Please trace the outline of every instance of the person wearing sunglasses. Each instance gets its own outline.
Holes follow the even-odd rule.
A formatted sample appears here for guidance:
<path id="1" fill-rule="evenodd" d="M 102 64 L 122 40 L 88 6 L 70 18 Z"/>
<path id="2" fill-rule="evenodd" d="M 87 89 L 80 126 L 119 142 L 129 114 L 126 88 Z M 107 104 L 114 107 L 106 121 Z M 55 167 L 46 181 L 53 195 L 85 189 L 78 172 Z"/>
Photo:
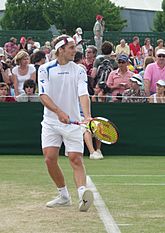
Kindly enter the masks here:
<path id="1" fill-rule="evenodd" d="M 123 92 L 130 87 L 130 84 L 129 79 L 133 76 L 133 72 L 131 72 L 128 68 L 128 61 L 129 59 L 127 55 L 121 54 L 123 55 L 119 55 L 118 60 L 118 69 L 111 72 L 108 77 L 107 81 L 107 85 L 111 90 L 112 100 L 113 102 L 117 102 L 121 101 L 121 98 L 118 97 L 121 97 Z"/>
<path id="2" fill-rule="evenodd" d="M 149 96 L 155 93 L 156 93 L 156 82 L 161 79 L 165 81 L 165 49 L 158 49 L 156 53 L 156 61 L 154 63 L 150 64 L 146 67 L 146 69 L 144 73 L 144 88 L 147 96 Z"/>

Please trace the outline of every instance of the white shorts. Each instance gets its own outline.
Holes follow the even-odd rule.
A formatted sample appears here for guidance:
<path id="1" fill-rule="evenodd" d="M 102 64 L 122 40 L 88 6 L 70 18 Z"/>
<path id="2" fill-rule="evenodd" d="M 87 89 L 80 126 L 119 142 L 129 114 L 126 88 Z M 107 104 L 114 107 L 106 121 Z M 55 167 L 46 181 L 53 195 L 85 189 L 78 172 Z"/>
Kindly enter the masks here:
<path id="1" fill-rule="evenodd" d="M 63 124 L 59 126 L 55 125 L 49 125 L 45 123 L 42 123 L 42 132 L 41 136 L 42 142 L 42 148 L 51 147 L 61 147 L 62 142 L 64 142 L 66 152 L 78 152 L 83 153 L 84 149 L 83 134 L 81 130 L 80 126 L 74 125 L 68 125 Z"/>

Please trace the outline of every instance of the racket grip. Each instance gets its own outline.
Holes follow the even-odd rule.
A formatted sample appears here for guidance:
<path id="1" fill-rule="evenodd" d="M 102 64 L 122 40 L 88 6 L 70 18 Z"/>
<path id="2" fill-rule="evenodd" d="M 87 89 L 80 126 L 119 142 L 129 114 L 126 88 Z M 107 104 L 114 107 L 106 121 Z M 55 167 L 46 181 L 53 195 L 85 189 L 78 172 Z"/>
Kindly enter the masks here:
<path id="1" fill-rule="evenodd" d="M 76 121 L 70 120 L 69 124 L 73 124 L 80 125 L 78 121 Z"/>

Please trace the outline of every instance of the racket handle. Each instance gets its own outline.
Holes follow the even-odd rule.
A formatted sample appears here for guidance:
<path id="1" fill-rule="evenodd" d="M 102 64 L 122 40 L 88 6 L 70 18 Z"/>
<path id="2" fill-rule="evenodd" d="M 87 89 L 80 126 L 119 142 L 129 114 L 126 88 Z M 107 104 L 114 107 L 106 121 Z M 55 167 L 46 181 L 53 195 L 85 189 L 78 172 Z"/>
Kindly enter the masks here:
<path id="1" fill-rule="evenodd" d="M 77 121 L 70 120 L 69 124 L 74 124 L 79 125 L 81 124 Z"/>

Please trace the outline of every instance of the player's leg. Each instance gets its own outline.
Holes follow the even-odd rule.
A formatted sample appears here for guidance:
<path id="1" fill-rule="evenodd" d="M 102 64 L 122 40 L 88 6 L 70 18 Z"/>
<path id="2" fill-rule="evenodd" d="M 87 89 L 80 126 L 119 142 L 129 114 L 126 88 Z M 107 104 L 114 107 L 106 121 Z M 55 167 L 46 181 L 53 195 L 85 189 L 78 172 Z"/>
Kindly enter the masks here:
<path id="1" fill-rule="evenodd" d="M 43 149 L 43 153 L 45 158 L 45 163 L 46 163 L 49 174 L 54 182 L 58 188 L 64 187 L 65 185 L 64 177 L 61 169 L 58 163 L 59 152 L 59 148 L 55 147 L 48 147 Z"/>
<path id="2" fill-rule="evenodd" d="M 70 130 L 68 132 L 70 136 L 69 138 L 67 137 L 64 138 L 64 142 L 71 166 L 73 170 L 74 178 L 76 186 L 78 191 L 79 199 L 79 210 L 82 211 L 86 211 L 89 209 L 93 202 L 93 194 L 90 190 L 86 188 L 86 173 L 84 164 L 83 159 L 83 153 L 84 147 L 83 138 L 83 134 L 80 128 L 81 127 L 74 126 L 70 126 Z"/>
<path id="3" fill-rule="evenodd" d="M 89 209 L 93 202 L 93 195 L 92 191 L 86 188 L 86 173 L 83 161 L 83 154 L 81 153 L 73 152 L 69 152 L 68 154 L 71 166 L 72 166 L 73 170 L 75 183 L 77 188 L 79 199 L 79 210 L 82 211 L 86 212 Z"/>
<path id="4" fill-rule="evenodd" d="M 46 207 L 51 207 L 69 205 L 71 204 L 71 199 L 68 192 L 67 187 L 66 188 L 64 177 L 61 169 L 58 163 L 59 151 L 59 149 L 61 145 L 61 136 L 56 133 L 56 132 L 57 131 L 52 128 L 44 127 L 42 129 L 42 144 L 43 152 L 45 159 L 45 161 L 49 174 L 57 188 L 59 192 L 59 196 L 58 196 L 54 199 L 46 204 L 48 206 Z"/>

